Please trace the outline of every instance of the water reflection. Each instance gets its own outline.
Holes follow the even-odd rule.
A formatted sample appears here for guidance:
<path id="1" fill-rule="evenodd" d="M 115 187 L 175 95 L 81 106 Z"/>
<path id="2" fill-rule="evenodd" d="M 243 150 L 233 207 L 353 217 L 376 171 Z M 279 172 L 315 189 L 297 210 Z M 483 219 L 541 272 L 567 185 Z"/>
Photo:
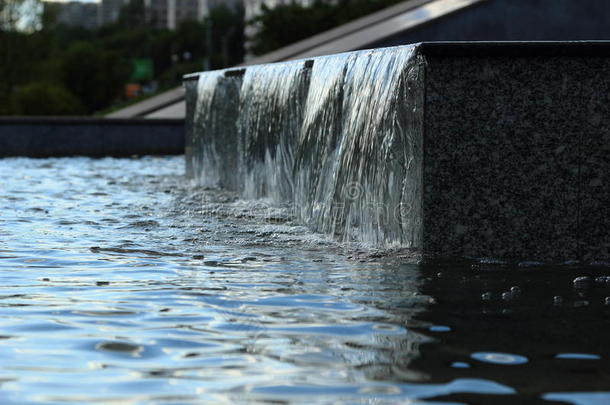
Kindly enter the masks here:
<path id="1" fill-rule="evenodd" d="M 182 180 L 182 158 L 104 159 L 0 159 L 0 234 L 0 396 L 2 404 L 115 402 L 124 403 L 353 403 L 398 404 L 416 400 L 447 403 L 532 403 L 551 401 L 582 403 L 608 399 L 608 363 L 609 309 L 603 298 L 610 294 L 605 283 L 592 283 L 586 288 L 574 288 L 572 280 L 583 275 L 597 281 L 605 269 L 475 267 L 458 263 L 417 265 L 397 256 L 389 257 L 338 244 L 308 231 L 278 207 L 241 201 L 229 194 L 192 188 Z M 563 296 L 562 306 L 553 305 L 553 296 Z M 511 292 L 511 300 L 501 299 L 505 292 Z"/>
<path id="2" fill-rule="evenodd" d="M 125 403 L 238 402 L 247 398 L 259 400 L 328 401 L 329 392 L 336 398 L 385 398 L 391 402 L 414 396 L 397 383 L 421 378 L 408 367 L 425 336 L 409 330 L 409 320 L 427 304 L 429 298 L 418 294 L 419 274 L 417 266 L 348 260 L 341 252 L 342 247 L 320 236 L 310 234 L 281 210 L 261 204 L 258 211 L 229 195 L 190 188 L 182 181 L 182 159 L 144 159 L 125 160 L 53 159 L 47 160 L 9 159 L 0 161 L 0 182 L 3 186 L 1 223 L 0 296 L 0 380 L 3 403 L 120 401 Z"/>
<path id="3" fill-rule="evenodd" d="M 433 381 L 451 381 L 457 378 L 483 378 L 514 388 L 519 397 L 505 399 L 506 403 L 534 403 L 552 401 L 583 404 L 604 403 L 610 401 L 610 372 L 608 338 L 610 334 L 610 310 L 603 304 L 609 288 L 604 284 L 590 284 L 584 289 L 579 285 L 577 289 L 572 281 L 580 276 L 595 279 L 608 273 L 608 267 L 581 267 L 576 264 L 559 267 L 521 267 L 498 264 L 438 263 L 421 266 L 423 282 L 420 292 L 434 297 L 436 304 L 415 316 L 418 321 L 446 325 L 452 329 L 449 333 L 427 332 L 435 341 L 420 346 L 420 355 L 410 366 L 431 376 Z M 438 396 L 437 399 L 484 403 L 486 399 L 465 395 Z M 557 295 L 563 297 L 562 305 L 556 306 L 554 299 Z M 520 292 L 506 301 L 504 294 L 516 291 Z"/>

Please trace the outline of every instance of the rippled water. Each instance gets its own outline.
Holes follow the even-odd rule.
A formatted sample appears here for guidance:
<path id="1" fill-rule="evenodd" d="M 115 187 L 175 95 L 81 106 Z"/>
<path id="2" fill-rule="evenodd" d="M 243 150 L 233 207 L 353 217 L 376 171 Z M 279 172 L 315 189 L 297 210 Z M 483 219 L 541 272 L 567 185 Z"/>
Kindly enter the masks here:
<path id="1" fill-rule="evenodd" d="M 397 252 L 382 254 L 335 243 L 305 230 L 280 207 L 235 199 L 234 195 L 196 188 L 183 179 L 183 157 L 127 159 L 0 159 L 0 404 L 55 403 L 180 404 L 191 403 L 334 403 L 399 404 L 419 401 L 442 403 L 549 403 L 604 404 L 610 402 L 610 317 L 608 268 L 569 266 L 546 268 L 524 263 L 518 268 L 495 263 L 445 262 L 419 264 Z"/>

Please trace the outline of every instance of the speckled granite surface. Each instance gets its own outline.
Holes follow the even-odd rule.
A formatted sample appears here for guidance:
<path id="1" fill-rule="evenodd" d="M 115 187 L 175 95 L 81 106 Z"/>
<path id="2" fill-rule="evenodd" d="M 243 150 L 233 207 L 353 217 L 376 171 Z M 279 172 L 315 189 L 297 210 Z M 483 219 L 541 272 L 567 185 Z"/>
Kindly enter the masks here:
<path id="1" fill-rule="evenodd" d="M 581 199 L 579 248 L 584 259 L 589 261 L 599 259 L 609 261 L 610 257 L 610 80 L 604 77 L 610 70 L 610 63 L 605 63 L 599 70 L 596 81 L 586 85 L 595 89 L 594 93 L 589 95 L 589 102 L 583 107 L 588 118 L 586 122 L 580 147 L 580 185 Z"/>
<path id="2" fill-rule="evenodd" d="M 560 261 L 580 257 L 588 261 L 609 259 L 610 199 L 608 181 L 610 166 L 609 136 L 610 130 L 610 57 L 572 56 L 538 56 L 534 54 L 489 57 L 483 54 L 466 56 L 427 56 L 425 109 L 424 218 L 424 251 L 463 256 Z"/>

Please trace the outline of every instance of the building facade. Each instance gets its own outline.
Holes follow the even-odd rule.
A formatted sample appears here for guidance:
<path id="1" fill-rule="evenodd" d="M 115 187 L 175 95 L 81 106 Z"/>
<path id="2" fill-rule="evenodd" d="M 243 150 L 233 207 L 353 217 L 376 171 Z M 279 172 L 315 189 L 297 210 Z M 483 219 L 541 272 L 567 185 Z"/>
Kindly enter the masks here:
<path id="1" fill-rule="evenodd" d="M 148 22 L 156 28 L 174 30 L 182 21 L 190 19 L 202 21 L 209 13 L 209 7 L 208 0 L 145 0 L 146 18 Z"/>
<path id="2" fill-rule="evenodd" d="M 55 20 L 54 23 L 63 25 L 83 27 L 89 29 L 95 29 L 98 25 L 98 13 L 99 7 L 97 3 L 85 3 L 77 1 L 60 2 L 50 1 L 46 1 L 41 4 L 44 9 L 44 13 L 48 13 L 55 16 Z"/>
<path id="3" fill-rule="evenodd" d="M 101 0 L 99 4 L 98 17 L 98 26 L 101 26 L 114 23 L 118 21 L 122 7 L 128 3 L 128 0 Z"/>
<path id="4" fill-rule="evenodd" d="M 159 29 L 175 30 L 181 22 L 189 19 L 201 21 L 207 17 L 211 8 L 223 5 L 233 6 L 240 3 L 240 0 L 144 0 L 146 22 Z M 57 9 L 57 23 L 73 26 L 81 26 L 88 29 L 92 29 L 117 22 L 123 7 L 128 4 L 130 0 L 101 0 L 96 3 L 86 3 L 78 1 L 61 2 L 49 1 L 44 3 L 44 7 L 53 7 Z"/>

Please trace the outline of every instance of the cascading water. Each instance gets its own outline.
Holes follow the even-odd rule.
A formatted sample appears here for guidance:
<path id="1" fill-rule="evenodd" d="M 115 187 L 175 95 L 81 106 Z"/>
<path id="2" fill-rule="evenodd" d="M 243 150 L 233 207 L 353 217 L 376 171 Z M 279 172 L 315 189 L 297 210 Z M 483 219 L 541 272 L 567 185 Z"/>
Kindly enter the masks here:
<path id="1" fill-rule="evenodd" d="M 330 175 L 335 164 L 337 147 L 341 139 L 343 94 L 344 90 L 344 79 L 348 56 L 341 54 L 316 60 L 312 69 L 311 77 L 298 144 L 295 166 L 295 184 L 294 193 L 295 209 L 298 217 L 313 229 L 327 233 L 334 233 L 334 213 L 332 206 L 333 182 L 326 181 L 325 176 Z"/>
<path id="2" fill-rule="evenodd" d="M 293 173 L 295 149 L 302 120 L 302 113 L 309 83 L 309 69 L 306 62 L 300 61 L 263 66 L 256 66 L 248 68 L 244 76 L 241 90 L 239 106 L 238 137 L 241 143 L 240 155 L 243 160 L 241 170 L 245 182 L 243 192 L 246 198 L 260 198 L 267 197 L 277 201 L 287 201 L 293 196 Z"/>
<path id="3" fill-rule="evenodd" d="M 299 211 L 303 219 L 315 230 L 336 235 L 345 240 L 362 242 L 374 246 L 390 247 L 394 246 L 417 247 L 419 230 L 416 220 L 420 208 L 418 191 L 421 179 L 417 162 L 421 157 L 419 138 L 421 121 L 419 103 L 422 97 L 416 85 L 419 68 L 413 47 L 401 47 L 382 51 L 370 51 L 319 58 L 314 64 L 300 140 L 296 171 L 297 185 L 294 200 L 304 205 Z"/>
<path id="4" fill-rule="evenodd" d="M 240 71 L 213 71 L 200 75 L 197 86 L 197 97 L 194 115 L 193 149 L 199 152 L 194 154 L 193 164 L 194 174 L 201 184 L 207 187 L 218 187 L 230 190 L 238 190 L 240 181 L 239 177 L 234 169 L 238 164 L 238 139 L 235 135 L 236 131 L 236 120 L 238 113 L 239 90 L 241 85 L 241 76 Z"/>
<path id="5" fill-rule="evenodd" d="M 345 241 L 356 241 L 375 247 L 419 247 L 421 231 L 419 220 L 421 208 L 421 137 L 423 90 L 419 79 L 421 64 L 414 47 L 399 47 L 377 51 L 369 51 L 318 58 L 314 62 L 298 61 L 247 68 L 239 92 L 239 112 L 235 111 L 237 92 L 236 81 L 228 87 L 225 72 L 210 72 L 200 76 L 195 124 L 194 149 L 199 150 L 202 183 L 237 190 L 246 198 L 269 198 L 275 201 L 292 203 L 297 216 L 315 231 L 332 234 Z M 225 96 L 228 88 L 232 97 Z"/>

